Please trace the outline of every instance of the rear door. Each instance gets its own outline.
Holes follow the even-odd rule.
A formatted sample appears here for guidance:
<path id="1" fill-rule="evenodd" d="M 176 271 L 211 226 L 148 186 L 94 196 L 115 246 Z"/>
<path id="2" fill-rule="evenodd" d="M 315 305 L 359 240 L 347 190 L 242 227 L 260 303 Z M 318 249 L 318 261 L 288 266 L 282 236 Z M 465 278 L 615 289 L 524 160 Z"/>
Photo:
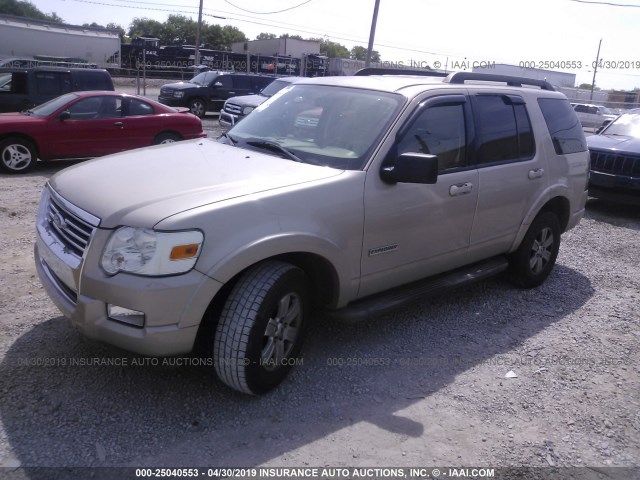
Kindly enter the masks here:
<path id="1" fill-rule="evenodd" d="M 522 223 L 532 205 L 543 196 L 548 182 L 548 172 L 544 151 L 537 151 L 528 108 L 522 96 L 511 92 L 485 94 L 481 93 L 471 96 L 476 128 L 476 141 L 475 146 L 480 188 L 477 209 L 471 234 L 471 245 L 470 249 L 471 261 L 503 253 L 509 250 Z"/>

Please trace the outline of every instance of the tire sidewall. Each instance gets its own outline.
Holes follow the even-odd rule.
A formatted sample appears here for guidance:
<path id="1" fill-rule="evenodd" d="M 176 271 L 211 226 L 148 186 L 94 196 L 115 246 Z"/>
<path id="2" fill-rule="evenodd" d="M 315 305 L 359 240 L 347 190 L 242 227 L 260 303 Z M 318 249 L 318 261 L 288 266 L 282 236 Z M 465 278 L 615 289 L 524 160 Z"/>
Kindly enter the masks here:
<path id="1" fill-rule="evenodd" d="M 288 374 L 294 365 L 289 364 L 278 366 L 272 370 L 268 370 L 261 362 L 262 348 L 266 326 L 273 312 L 281 298 L 290 293 L 296 293 L 301 303 L 301 317 L 296 342 L 286 359 L 295 359 L 299 357 L 306 333 L 309 315 L 309 299 L 306 278 L 303 272 L 294 266 L 279 277 L 266 295 L 254 318 L 254 325 L 249 336 L 245 357 L 247 362 L 245 369 L 245 376 L 247 384 L 251 391 L 256 394 L 264 393 L 278 385 Z"/>
<path id="2" fill-rule="evenodd" d="M 521 245 L 515 253 L 512 258 L 511 272 L 514 279 L 520 286 L 527 288 L 538 286 L 544 282 L 554 267 L 559 250 L 561 233 L 558 218 L 553 212 L 543 212 L 536 217 L 530 227 L 522 241 Z M 538 273 L 534 273 L 530 266 L 531 253 L 534 242 L 540 233 L 546 228 L 550 228 L 553 236 L 553 244 L 551 250 L 552 255 L 542 271 Z"/>

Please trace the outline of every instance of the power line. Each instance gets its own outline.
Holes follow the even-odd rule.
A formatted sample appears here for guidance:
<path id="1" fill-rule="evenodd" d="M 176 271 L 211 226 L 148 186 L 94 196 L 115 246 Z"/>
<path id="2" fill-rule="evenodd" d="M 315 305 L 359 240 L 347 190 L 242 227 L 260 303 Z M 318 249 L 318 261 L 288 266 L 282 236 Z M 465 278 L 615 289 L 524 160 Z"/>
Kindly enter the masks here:
<path id="1" fill-rule="evenodd" d="M 313 0 L 307 0 L 297 5 L 291 7 L 276 11 L 264 12 L 258 12 L 245 9 L 236 5 L 228 0 L 223 0 L 228 4 L 240 10 L 248 13 L 264 15 L 280 13 L 292 10 L 300 7 L 306 4 L 311 2 Z"/>
<path id="2" fill-rule="evenodd" d="M 640 8 L 640 5 L 636 4 L 623 4 L 608 2 L 599 1 L 579 0 L 568 0 L 570 1 L 578 3 L 588 4 L 595 5 L 603 5 L 619 7 L 623 7 Z"/>

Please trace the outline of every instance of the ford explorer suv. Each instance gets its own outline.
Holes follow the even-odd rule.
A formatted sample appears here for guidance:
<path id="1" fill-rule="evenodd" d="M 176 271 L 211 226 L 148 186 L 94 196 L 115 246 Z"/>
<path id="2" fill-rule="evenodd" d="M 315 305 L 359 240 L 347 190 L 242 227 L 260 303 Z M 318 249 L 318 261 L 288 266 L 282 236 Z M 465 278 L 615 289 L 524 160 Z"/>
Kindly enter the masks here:
<path id="1" fill-rule="evenodd" d="M 268 85 L 257 94 L 232 97 L 225 102 L 219 116 L 219 125 L 225 128 L 230 128 L 255 109 L 259 105 L 275 94 L 291 84 L 304 77 L 282 77 L 275 80 Z"/>
<path id="2" fill-rule="evenodd" d="M 54 175 L 45 186 L 39 206 L 35 251 L 36 268 L 47 293 L 65 316 L 87 336 L 144 355 L 165 356 L 197 351 L 227 386 L 248 394 L 260 394 L 278 385 L 298 361 L 308 324 L 323 315 L 346 321 L 360 321 L 453 287 L 504 272 L 521 288 L 536 288 L 552 273 L 563 233 L 576 226 L 584 214 L 589 166 L 586 138 L 566 97 L 545 81 L 458 71 L 448 76 L 367 75 L 305 79 L 270 99 L 217 140 L 201 139 L 140 149 L 73 166 Z"/>
<path id="3" fill-rule="evenodd" d="M 205 71 L 197 75 L 187 82 L 180 82 L 165 85 L 161 87 L 158 101 L 166 105 L 176 107 L 188 107 L 192 113 L 202 119 L 209 110 L 217 112 L 221 109 L 228 98 L 241 95 L 257 94 L 261 90 L 272 82 L 276 77 L 272 76 L 255 74 L 213 71 Z"/>
<path id="4" fill-rule="evenodd" d="M 67 93 L 75 91 L 86 91 L 90 90 L 113 91 L 114 87 L 110 74 L 104 69 L 78 68 L 42 67 L 32 68 L 0 68 L 0 112 L 19 112 L 41 104 Z"/>

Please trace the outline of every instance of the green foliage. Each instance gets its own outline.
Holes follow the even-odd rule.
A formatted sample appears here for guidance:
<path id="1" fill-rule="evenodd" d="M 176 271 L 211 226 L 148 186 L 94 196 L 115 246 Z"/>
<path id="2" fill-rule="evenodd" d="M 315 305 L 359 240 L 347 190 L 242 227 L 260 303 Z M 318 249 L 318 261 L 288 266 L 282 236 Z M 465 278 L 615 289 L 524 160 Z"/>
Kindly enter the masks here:
<path id="1" fill-rule="evenodd" d="M 343 45 L 329 40 L 323 39 L 314 39 L 321 41 L 320 48 L 320 53 L 331 58 L 349 58 L 350 54 L 349 50 Z"/>
<path id="2" fill-rule="evenodd" d="M 367 48 L 360 46 L 354 46 L 351 50 L 349 56 L 350 59 L 365 61 L 367 56 Z M 380 62 L 381 58 L 379 52 L 375 50 L 372 50 L 371 61 L 375 63 Z"/>
<path id="3" fill-rule="evenodd" d="M 166 22 L 162 23 L 144 18 L 135 18 L 128 31 L 129 38 L 140 36 L 160 38 L 160 45 L 195 45 L 197 33 L 197 22 L 182 15 L 170 15 Z M 230 50 L 231 43 L 246 40 L 245 34 L 235 27 L 230 26 L 210 25 L 203 21 L 202 27 L 200 45 L 219 50 Z"/>
<path id="4" fill-rule="evenodd" d="M 46 14 L 39 9 L 29 1 L 13 0 L 0 0 L 0 13 L 10 15 L 19 16 L 41 20 L 49 21 L 53 23 L 64 23 L 63 19 L 54 12 Z"/>
<path id="5" fill-rule="evenodd" d="M 263 33 L 258 34 L 255 39 L 256 40 L 265 40 L 274 39 L 278 37 L 275 35 L 276 34 L 263 32 Z"/>

